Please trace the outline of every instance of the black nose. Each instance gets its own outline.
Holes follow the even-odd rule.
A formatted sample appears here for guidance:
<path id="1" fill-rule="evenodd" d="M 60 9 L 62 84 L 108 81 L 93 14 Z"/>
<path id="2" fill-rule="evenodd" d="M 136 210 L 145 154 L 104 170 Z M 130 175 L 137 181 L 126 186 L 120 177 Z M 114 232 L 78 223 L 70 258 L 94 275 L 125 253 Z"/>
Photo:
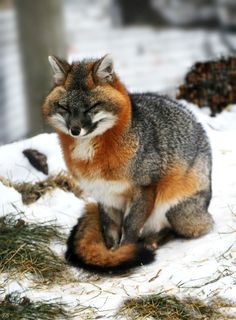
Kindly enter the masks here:
<path id="1" fill-rule="evenodd" d="M 71 134 L 74 136 L 78 136 L 80 134 L 81 130 L 79 127 L 71 127 Z"/>

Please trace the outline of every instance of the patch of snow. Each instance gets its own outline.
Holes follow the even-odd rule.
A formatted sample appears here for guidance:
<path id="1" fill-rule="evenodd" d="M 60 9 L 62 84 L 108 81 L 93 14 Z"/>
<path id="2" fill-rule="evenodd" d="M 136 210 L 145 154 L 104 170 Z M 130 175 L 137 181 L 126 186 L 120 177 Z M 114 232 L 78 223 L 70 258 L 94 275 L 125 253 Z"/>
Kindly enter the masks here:
<path id="1" fill-rule="evenodd" d="M 26 140 L 17 142 L 7 145 L 1 146 L 0 151 L 0 175 L 11 180 L 15 182 L 21 182 L 19 181 L 30 182 L 45 179 L 46 177 L 45 175 L 32 167 L 32 166 L 22 152 L 25 149 L 29 148 L 36 149 L 41 152 L 47 155 L 48 159 L 49 170 L 49 174 L 52 174 L 61 170 L 65 170 L 65 165 L 63 159 L 62 153 L 60 149 L 56 134 L 47 134 L 45 133 Z"/>
<path id="2" fill-rule="evenodd" d="M 73 306 L 77 303 L 97 308 L 98 314 L 105 318 L 114 314 L 121 303 L 127 298 L 144 294 L 156 293 L 162 290 L 181 295 L 190 294 L 197 296 L 206 297 L 218 293 L 228 298 L 235 299 L 236 251 L 236 146 L 235 142 L 236 134 L 236 110 L 234 105 L 229 111 L 224 111 L 215 118 L 211 118 L 194 105 L 187 104 L 204 126 L 209 136 L 213 151 L 213 197 L 211 202 L 210 209 L 215 221 L 214 229 L 207 235 L 201 238 L 193 240 L 176 239 L 159 248 L 156 255 L 156 260 L 153 264 L 139 268 L 129 275 L 97 277 L 82 270 L 72 269 L 75 276 L 80 281 L 64 285 L 55 285 L 51 288 L 31 289 L 28 281 L 17 282 L 12 281 L 5 287 L 8 294 L 16 289 L 24 292 L 34 299 L 47 299 L 55 298 L 68 303 Z M 83 210 L 84 202 L 73 195 L 57 189 L 45 195 L 33 204 L 26 206 L 22 204 L 20 194 L 13 189 L 0 184 L 1 206 L 1 215 L 13 211 L 12 203 L 20 210 L 24 211 L 26 219 L 30 221 L 52 221 L 58 223 L 69 235 L 69 230 L 75 223 Z M 30 139 L 5 146 L 0 148 L 0 175 L 10 178 L 14 181 L 34 181 L 44 179 L 44 175 L 36 171 L 22 155 L 22 149 L 32 147 L 44 153 L 48 156 L 50 173 L 59 171 L 65 167 L 58 142 L 55 134 L 43 134 Z M 66 246 L 61 246 L 57 251 L 63 253 Z M 154 278 L 160 269 L 159 277 Z"/>

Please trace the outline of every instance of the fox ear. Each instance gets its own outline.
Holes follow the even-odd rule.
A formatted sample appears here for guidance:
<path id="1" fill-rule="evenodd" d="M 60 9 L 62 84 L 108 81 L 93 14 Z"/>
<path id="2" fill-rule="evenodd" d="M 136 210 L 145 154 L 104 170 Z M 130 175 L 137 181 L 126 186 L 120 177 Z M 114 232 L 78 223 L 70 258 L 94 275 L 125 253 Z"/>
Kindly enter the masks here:
<path id="1" fill-rule="evenodd" d="M 64 83 L 68 72 L 69 72 L 70 68 L 70 65 L 64 60 L 58 58 L 54 56 L 49 56 L 48 59 L 54 73 L 53 79 L 54 78 L 55 85 L 60 85 Z"/>
<path id="2" fill-rule="evenodd" d="M 113 61 L 112 57 L 109 53 L 102 58 L 96 62 L 95 67 L 95 73 L 98 78 L 103 81 L 108 81 L 108 82 L 112 81 L 114 72 Z"/>

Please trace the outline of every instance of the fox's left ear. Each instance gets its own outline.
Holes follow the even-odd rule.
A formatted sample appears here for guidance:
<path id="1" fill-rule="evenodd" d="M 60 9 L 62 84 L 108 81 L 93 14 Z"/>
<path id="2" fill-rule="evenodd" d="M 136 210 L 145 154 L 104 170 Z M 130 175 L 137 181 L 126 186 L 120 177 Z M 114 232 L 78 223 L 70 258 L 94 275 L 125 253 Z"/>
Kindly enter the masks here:
<path id="1" fill-rule="evenodd" d="M 95 67 L 94 70 L 97 77 L 101 80 L 105 82 L 111 82 L 113 79 L 114 69 L 112 56 L 109 54 L 106 55 L 95 63 Z"/>
<path id="2" fill-rule="evenodd" d="M 54 74 L 53 78 L 56 85 L 60 85 L 64 83 L 67 75 L 70 69 L 70 64 L 65 61 L 65 60 L 57 58 L 58 57 L 53 56 L 49 56 L 48 59 L 51 66 L 53 70 Z"/>

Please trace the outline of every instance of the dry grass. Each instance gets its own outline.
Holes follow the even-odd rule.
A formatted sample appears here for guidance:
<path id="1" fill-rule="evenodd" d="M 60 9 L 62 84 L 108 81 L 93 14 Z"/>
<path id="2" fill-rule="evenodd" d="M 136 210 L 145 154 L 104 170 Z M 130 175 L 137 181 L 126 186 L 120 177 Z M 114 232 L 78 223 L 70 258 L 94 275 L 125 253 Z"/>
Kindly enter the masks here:
<path id="1" fill-rule="evenodd" d="M 72 319 L 77 318 L 75 312 L 71 312 L 66 309 L 67 305 L 61 303 L 49 301 L 44 302 L 40 301 L 33 302 L 27 297 L 22 297 L 17 293 L 13 293 L 13 294 L 5 296 L 4 300 L 0 301 L 0 320 L 8 320 L 12 319 L 17 320 L 43 320 L 66 319 Z"/>
<path id="2" fill-rule="evenodd" d="M 64 236 L 55 224 L 35 223 L 26 223 L 19 215 L 9 214 L 0 218 L 0 273 L 8 273 L 9 276 L 16 274 L 21 275 L 31 274 L 36 275 L 39 279 L 50 282 L 54 281 L 55 277 L 59 277 L 66 270 L 66 263 L 50 249 L 50 241 L 54 240 L 61 241 L 65 241 Z"/>
<path id="3" fill-rule="evenodd" d="M 68 173 L 64 172 L 60 172 L 59 174 L 53 176 L 49 176 L 47 179 L 33 183 L 24 182 L 24 183 L 11 182 L 11 181 L 3 177 L 0 177 L 0 181 L 6 186 L 15 188 L 22 196 L 22 202 L 25 204 L 30 204 L 38 200 L 40 197 L 56 188 L 62 189 L 63 191 L 72 192 L 79 198 L 81 191 L 72 178 Z"/>
<path id="4" fill-rule="evenodd" d="M 127 300 L 119 311 L 119 315 L 126 316 L 130 319 L 135 320 L 153 319 L 164 320 L 208 320 L 206 319 L 215 320 L 223 320 L 236 319 L 235 309 L 233 315 L 225 312 L 231 308 L 236 308 L 236 303 L 231 302 L 222 298 L 215 298 L 207 302 L 205 302 L 197 298 L 188 297 L 181 299 L 173 295 L 161 294 L 154 295 L 143 297 L 136 299 L 131 299 Z M 226 309 L 224 311 L 223 312 L 222 308 Z"/>

